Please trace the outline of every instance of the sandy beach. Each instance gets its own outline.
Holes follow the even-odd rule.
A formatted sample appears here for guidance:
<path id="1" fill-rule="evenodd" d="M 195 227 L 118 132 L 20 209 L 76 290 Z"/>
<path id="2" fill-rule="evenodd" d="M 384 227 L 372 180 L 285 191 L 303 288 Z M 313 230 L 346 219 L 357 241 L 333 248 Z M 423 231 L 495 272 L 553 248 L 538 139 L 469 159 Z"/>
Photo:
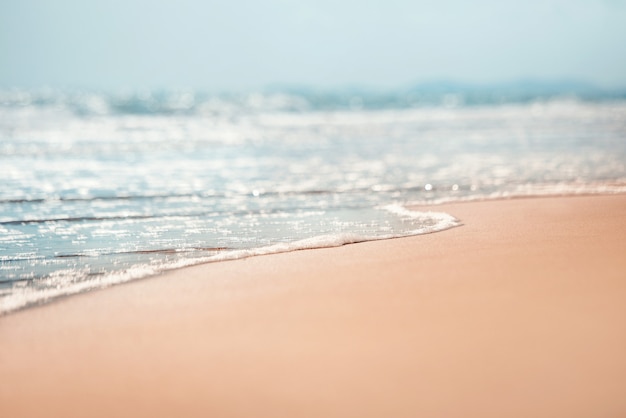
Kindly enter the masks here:
<path id="1" fill-rule="evenodd" d="M 626 417 L 626 195 L 531 198 L 451 204 L 427 208 L 452 214 L 463 222 L 463 226 L 428 235 L 288 253 L 197 266 L 111 288 L 67 298 L 0 317 L 0 417 L 171 417 Z"/>

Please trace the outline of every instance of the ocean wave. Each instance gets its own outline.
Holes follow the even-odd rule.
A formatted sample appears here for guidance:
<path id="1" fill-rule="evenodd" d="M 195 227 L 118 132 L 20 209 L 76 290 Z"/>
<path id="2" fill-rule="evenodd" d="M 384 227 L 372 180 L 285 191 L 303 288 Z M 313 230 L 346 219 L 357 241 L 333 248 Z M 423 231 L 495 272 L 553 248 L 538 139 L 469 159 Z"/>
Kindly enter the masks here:
<path id="1" fill-rule="evenodd" d="M 172 107 L 166 95 L 119 95 L 120 100 L 159 101 L 174 111 L 146 107 L 146 112 L 112 107 L 116 94 L 66 92 L 37 99 L 36 93 L 15 91 L 14 98 L 0 102 L 0 174 L 3 186 L 0 192 L 0 286 L 2 295 L 29 293 L 22 286 L 35 292 L 96 285 L 100 279 L 123 280 L 176 265 L 258 254 L 260 248 L 278 251 L 309 247 L 333 245 L 394 235 L 425 232 L 447 220 L 429 214 L 413 216 L 391 202 L 403 205 L 536 195 L 626 192 L 626 175 L 624 134 L 626 101 L 601 103 L 573 98 L 559 98 L 480 107 L 472 105 L 447 90 L 424 94 L 443 94 L 444 102 L 425 107 L 403 105 L 374 111 L 376 92 L 356 97 L 341 91 L 320 105 L 320 92 L 287 91 L 224 97 L 196 94 L 175 99 L 188 104 Z M 199 248 L 226 248 L 214 252 Z M 84 104 L 88 110 L 75 110 Z"/>
<path id="2" fill-rule="evenodd" d="M 141 278 L 152 276 L 175 269 L 206 263 L 240 259 L 250 257 L 313 249 L 329 248 L 368 241 L 389 239 L 424 234 L 448 229 L 461 225 L 460 221 L 448 214 L 437 212 L 419 212 L 407 210 L 395 205 L 390 205 L 383 208 L 402 219 L 414 221 L 419 226 L 402 231 L 372 235 L 353 233 L 342 233 L 318 235 L 290 242 L 282 242 L 260 247 L 243 249 L 210 248 L 214 254 L 202 257 L 186 258 L 154 264 L 137 264 L 124 270 L 94 274 L 78 269 L 57 270 L 44 278 L 39 278 L 37 286 L 14 286 L 9 289 L 0 290 L 0 314 L 5 314 L 23 308 L 47 302 L 54 299 L 95 289 L 99 289 Z M 23 280 L 12 280 L 11 283 L 33 281 L 33 277 Z"/>
<path id="3" fill-rule="evenodd" d="M 418 107 L 453 107 L 495 105 L 567 99 L 596 102 L 601 101 L 626 100 L 626 89 L 603 89 L 583 82 L 536 82 L 523 81 L 496 85 L 469 85 L 448 82 L 426 83 L 394 89 L 381 90 L 360 88 L 323 89 L 297 86 L 278 86 L 256 92 L 236 93 L 212 93 L 194 90 L 105 91 L 66 89 L 20 89 L 16 88 L 0 90 L 0 108 L 48 107 L 63 108 L 77 115 L 216 115 L 241 114 L 265 112 L 301 112 L 339 110 L 363 110 L 402 109 Z"/>

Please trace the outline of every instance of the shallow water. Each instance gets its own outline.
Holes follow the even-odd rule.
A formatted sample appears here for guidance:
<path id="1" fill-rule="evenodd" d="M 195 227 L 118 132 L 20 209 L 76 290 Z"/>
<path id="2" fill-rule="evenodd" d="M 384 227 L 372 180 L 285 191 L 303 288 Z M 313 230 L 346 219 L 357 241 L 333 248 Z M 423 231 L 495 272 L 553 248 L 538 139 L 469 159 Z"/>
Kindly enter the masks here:
<path id="1" fill-rule="evenodd" d="M 13 90 L 0 95 L 0 310 L 5 312 L 55 297 L 121 282 L 186 265 L 284 251 L 431 232 L 456 226 L 457 221 L 444 213 L 408 213 L 402 205 L 519 195 L 614 192 L 626 192 L 626 101 L 560 99 L 458 106 L 444 105 L 367 107 L 319 105 L 303 96 L 272 94 L 237 97 L 198 97 L 191 93 L 128 96 L 57 92 L 41 94 Z"/>

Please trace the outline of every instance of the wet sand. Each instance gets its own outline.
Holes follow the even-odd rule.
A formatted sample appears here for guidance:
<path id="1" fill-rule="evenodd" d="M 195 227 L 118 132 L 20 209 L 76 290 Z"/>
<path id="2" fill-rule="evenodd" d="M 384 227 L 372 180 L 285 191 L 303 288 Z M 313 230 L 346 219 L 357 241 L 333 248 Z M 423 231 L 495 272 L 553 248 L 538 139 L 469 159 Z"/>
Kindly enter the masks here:
<path id="1" fill-rule="evenodd" d="M 258 257 L 186 268 L 156 277 L 64 299 L 0 317 L 0 416 L 108 417 L 112 416 L 316 417 L 626 417 L 626 195 L 534 198 L 443 205 L 428 209 L 448 212 L 462 221 L 464 226 L 428 235 Z"/>

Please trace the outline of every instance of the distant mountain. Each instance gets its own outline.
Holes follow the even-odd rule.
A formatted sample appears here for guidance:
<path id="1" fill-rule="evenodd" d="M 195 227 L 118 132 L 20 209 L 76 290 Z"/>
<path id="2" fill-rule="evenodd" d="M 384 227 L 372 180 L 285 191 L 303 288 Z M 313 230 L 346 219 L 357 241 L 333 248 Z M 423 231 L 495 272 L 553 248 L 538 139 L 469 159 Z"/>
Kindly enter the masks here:
<path id="1" fill-rule="evenodd" d="M 433 103 L 445 96 L 455 95 L 460 103 L 468 105 L 520 102 L 570 97 L 586 100 L 626 99 L 626 89 L 603 89 L 591 83 L 575 80 L 552 80 L 524 79 L 511 82 L 487 84 L 477 84 L 461 83 L 453 81 L 436 81 L 416 84 L 407 88 L 406 93 L 413 96 L 415 102 Z"/>
<path id="2" fill-rule="evenodd" d="M 537 93 L 542 92 L 550 93 L 585 92 L 600 91 L 601 89 L 590 83 L 582 81 L 570 80 L 561 80 L 551 81 L 535 79 L 524 79 L 511 82 L 502 83 L 480 84 L 461 83 L 453 81 L 435 81 L 417 84 L 409 88 L 410 91 L 446 93 L 473 92 L 502 92 L 506 91 L 515 92 L 533 92 Z"/>
<path id="3" fill-rule="evenodd" d="M 588 82 L 576 80 L 557 80 L 523 79 L 510 82 L 483 84 L 466 83 L 450 80 L 436 80 L 393 89 L 379 89 L 360 86 L 347 86 L 329 89 L 324 89 L 301 85 L 275 85 L 265 90 L 268 94 L 283 93 L 303 97 L 315 108 L 336 108 L 351 107 L 355 105 L 366 108 L 407 107 L 441 105 L 473 105 L 507 103 L 521 103 L 539 100 L 547 100 L 572 97 L 582 100 L 603 100 L 626 99 L 626 89 L 604 89 Z"/>
<path id="4" fill-rule="evenodd" d="M 268 93 L 285 93 L 301 96 L 320 104 L 346 102 L 356 97 L 362 99 L 366 107 L 372 106 L 377 107 L 389 105 L 398 105 L 403 102 L 408 105 L 423 104 L 435 104 L 441 102 L 445 96 L 456 95 L 461 102 L 467 105 L 507 102 L 521 102 L 562 97 L 574 97 L 584 100 L 626 99 L 626 88 L 618 89 L 605 89 L 584 81 L 574 80 L 557 80 L 524 79 L 515 81 L 487 84 L 466 83 L 450 80 L 435 80 L 392 89 L 384 89 L 359 86 L 346 86 L 335 88 L 318 88 L 307 86 L 289 85 L 275 85 L 265 90 Z"/>

